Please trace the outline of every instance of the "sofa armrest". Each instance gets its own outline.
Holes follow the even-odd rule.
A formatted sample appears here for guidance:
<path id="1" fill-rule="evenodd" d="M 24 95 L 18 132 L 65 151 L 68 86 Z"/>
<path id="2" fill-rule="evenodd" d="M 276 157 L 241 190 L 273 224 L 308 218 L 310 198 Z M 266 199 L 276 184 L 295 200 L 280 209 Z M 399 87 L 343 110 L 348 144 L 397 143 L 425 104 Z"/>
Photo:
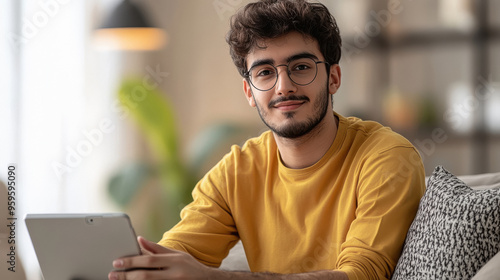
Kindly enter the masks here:
<path id="1" fill-rule="evenodd" d="M 220 269 L 226 270 L 239 271 L 250 271 L 248 263 L 246 257 L 242 242 L 241 243 L 241 239 L 230 251 L 227 257 L 223 260 L 221 264 Z"/>

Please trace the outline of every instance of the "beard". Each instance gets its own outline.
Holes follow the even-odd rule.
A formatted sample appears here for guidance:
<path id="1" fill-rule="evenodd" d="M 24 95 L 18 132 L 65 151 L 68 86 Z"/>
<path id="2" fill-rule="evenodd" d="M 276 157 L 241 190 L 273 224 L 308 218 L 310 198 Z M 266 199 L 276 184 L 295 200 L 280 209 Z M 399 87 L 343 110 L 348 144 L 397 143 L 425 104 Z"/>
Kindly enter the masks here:
<path id="1" fill-rule="evenodd" d="M 329 98 L 328 87 L 326 86 L 320 93 L 317 99 L 313 105 L 313 115 L 306 120 L 301 122 L 290 122 L 283 125 L 271 124 L 267 119 L 268 114 L 267 111 L 263 111 L 260 105 L 256 102 L 256 107 L 261 119 L 268 128 L 277 135 L 282 138 L 295 139 L 306 135 L 319 125 L 326 115 L 328 111 L 328 104 Z M 270 109 L 279 102 L 295 100 L 311 101 L 307 96 L 301 96 L 291 95 L 289 96 L 276 99 L 270 102 L 267 107 Z M 297 112 L 286 112 L 285 117 L 290 120 L 294 118 Z"/>

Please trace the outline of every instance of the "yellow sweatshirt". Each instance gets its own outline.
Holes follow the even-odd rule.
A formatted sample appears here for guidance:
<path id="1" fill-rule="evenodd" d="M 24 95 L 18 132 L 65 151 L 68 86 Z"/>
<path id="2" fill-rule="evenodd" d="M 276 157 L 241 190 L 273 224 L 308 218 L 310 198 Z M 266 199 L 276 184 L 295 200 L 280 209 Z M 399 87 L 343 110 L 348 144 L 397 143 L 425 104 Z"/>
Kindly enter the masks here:
<path id="1" fill-rule="evenodd" d="M 407 231 L 416 213 L 420 199 L 425 189 L 423 166 L 419 154 L 406 139 L 378 123 L 335 114 L 340 119 L 337 136 L 326 154 L 315 165 L 302 169 L 289 169 L 283 165 L 272 133 L 268 131 L 257 138 L 248 140 L 242 147 L 233 146 L 230 152 L 198 183 L 193 192 L 194 201 L 181 212 L 181 222 L 164 234 L 159 244 L 189 253 L 203 263 L 217 267 L 233 245 L 241 238 L 252 271 L 264 271 L 280 273 L 295 273 L 328 269 L 345 271 L 350 279 L 390 279 L 399 257 Z"/>

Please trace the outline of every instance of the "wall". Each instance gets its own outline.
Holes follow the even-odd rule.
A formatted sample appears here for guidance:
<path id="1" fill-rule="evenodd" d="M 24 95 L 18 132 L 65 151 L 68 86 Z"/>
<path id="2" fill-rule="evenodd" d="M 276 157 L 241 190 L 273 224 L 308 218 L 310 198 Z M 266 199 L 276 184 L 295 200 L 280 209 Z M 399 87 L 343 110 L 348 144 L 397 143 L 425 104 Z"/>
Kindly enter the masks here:
<path id="1" fill-rule="evenodd" d="M 480 131 L 487 134 L 489 139 L 479 143 L 473 134 L 482 123 L 478 124 L 482 110 L 477 106 L 465 112 L 459 112 L 455 107 L 466 106 L 479 82 L 479 77 L 493 87 L 500 80 L 498 64 L 492 62 L 489 71 L 494 76 L 487 77 L 479 76 L 476 70 L 479 59 L 476 50 L 477 40 L 475 31 L 479 22 L 474 20 L 477 10 L 473 1 L 371 1 L 363 0 L 341 1 L 324 1 L 327 5 L 337 19 L 344 42 L 344 53 L 340 64 L 342 69 L 342 86 L 335 97 L 335 110 L 345 115 L 353 115 L 378 121 L 403 134 L 419 147 L 429 174 L 437 164 L 447 165 L 451 171 L 460 174 L 496 171 L 500 166 L 495 158 L 487 159 L 488 163 L 481 167 L 477 163 L 477 150 L 487 142 L 492 142 L 485 154 L 497 152 L 495 130 Z M 230 59 L 224 37 L 228 29 L 230 15 L 249 1 L 226 0 L 200 1 L 144 1 L 154 19 L 169 32 L 170 42 L 164 49 L 150 56 L 149 65 L 158 64 L 170 74 L 161 87 L 177 106 L 183 142 L 188 142 L 205 126 L 224 119 L 263 129 L 255 110 L 247 105 L 241 89 L 241 78 L 237 73 Z M 494 11 L 500 8 L 497 2 L 488 0 L 491 26 L 499 26 Z M 494 47 L 498 37 L 494 37 L 486 42 L 490 49 L 490 60 L 496 61 L 500 58 Z M 448 140 L 438 144 L 432 137 L 432 130 L 443 129 Z M 425 110 L 433 110 L 434 120 L 428 124 L 422 121 Z M 465 88 L 466 93 L 452 99 L 456 87 Z M 446 114 L 451 111 L 455 111 L 453 118 Z M 428 100 L 432 106 L 421 105 Z"/>

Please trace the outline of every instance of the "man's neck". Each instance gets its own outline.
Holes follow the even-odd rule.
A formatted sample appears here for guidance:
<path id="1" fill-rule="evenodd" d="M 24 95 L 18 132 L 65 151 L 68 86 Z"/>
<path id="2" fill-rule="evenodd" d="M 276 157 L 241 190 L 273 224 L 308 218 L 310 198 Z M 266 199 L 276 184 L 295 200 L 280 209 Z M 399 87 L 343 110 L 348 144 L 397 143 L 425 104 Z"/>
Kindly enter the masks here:
<path id="1" fill-rule="evenodd" d="M 338 127 L 338 122 L 332 111 L 326 114 L 323 120 L 309 133 L 299 138 L 293 139 L 279 137 L 275 133 L 274 135 L 281 157 L 283 163 L 286 166 L 293 169 L 299 169 L 311 166 L 320 160 L 325 154 L 331 146 L 336 136 Z"/>

